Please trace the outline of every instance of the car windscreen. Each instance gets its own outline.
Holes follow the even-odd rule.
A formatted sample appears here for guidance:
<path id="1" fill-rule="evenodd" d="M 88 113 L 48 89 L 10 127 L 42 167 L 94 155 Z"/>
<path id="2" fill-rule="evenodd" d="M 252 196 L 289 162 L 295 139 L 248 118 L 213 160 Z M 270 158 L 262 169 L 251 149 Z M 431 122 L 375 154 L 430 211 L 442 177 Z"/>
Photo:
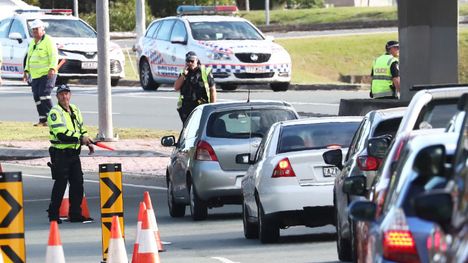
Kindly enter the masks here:
<path id="1" fill-rule="evenodd" d="M 190 25 L 192 33 L 193 38 L 196 40 L 214 41 L 217 40 L 262 40 L 264 39 L 261 35 L 253 26 L 246 22 L 240 21 L 209 21 L 211 22 L 206 21 L 202 22 L 191 22 Z"/>
<path id="2" fill-rule="evenodd" d="M 333 148 L 338 146 L 343 147 L 348 147 L 354 134 L 359 126 L 359 122 L 331 122 L 327 123 L 319 123 L 301 124 L 284 126 L 281 131 L 278 146 L 278 153 L 307 150 L 330 148 Z"/>
<path id="3" fill-rule="evenodd" d="M 243 109 L 220 112 L 215 113 L 210 116 L 207 126 L 207 136 L 221 138 L 238 138 L 261 137 L 265 136 L 270 127 L 277 122 L 286 120 L 297 119 L 296 114 L 292 111 L 287 109 L 264 108 L 260 109 Z"/>
<path id="4" fill-rule="evenodd" d="M 419 115 L 416 123 L 414 129 L 437 128 L 445 128 L 449 123 L 451 119 L 458 111 L 457 106 L 458 98 L 454 99 L 436 100 L 427 104 L 428 105 L 424 106 Z"/>
<path id="5" fill-rule="evenodd" d="M 96 32 L 89 26 L 83 22 L 79 20 L 69 19 L 41 19 L 46 25 L 45 29 L 46 33 L 53 37 L 81 38 L 96 38 Z M 28 20 L 28 27 L 31 38 L 32 36 L 32 31 L 29 25 L 34 20 Z"/>

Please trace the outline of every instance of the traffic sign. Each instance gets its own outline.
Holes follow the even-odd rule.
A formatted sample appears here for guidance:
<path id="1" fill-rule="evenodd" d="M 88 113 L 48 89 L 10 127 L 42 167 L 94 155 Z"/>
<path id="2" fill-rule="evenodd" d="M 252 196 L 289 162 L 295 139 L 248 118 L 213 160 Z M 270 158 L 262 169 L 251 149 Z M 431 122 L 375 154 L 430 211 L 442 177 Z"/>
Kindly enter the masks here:
<path id="1" fill-rule="evenodd" d="M 107 257 L 109 242 L 111 234 L 111 228 L 112 218 L 115 214 L 119 217 L 119 221 L 122 232 L 122 236 L 124 237 L 123 197 L 122 188 L 122 177 L 121 164 L 99 164 L 100 184 L 100 197 L 101 217 L 102 239 L 102 250 L 103 260 L 106 261 Z"/>
<path id="2" fill-rule="evenodd" d="M 24 226 L 23 195 L 22 175 L 21 172 L 5 172 L 0 174 L 0 243 L 1 253 L 5 262 L 9 262 L 20 263 L 25 262 L 26 257 L 25 253 Z"/>

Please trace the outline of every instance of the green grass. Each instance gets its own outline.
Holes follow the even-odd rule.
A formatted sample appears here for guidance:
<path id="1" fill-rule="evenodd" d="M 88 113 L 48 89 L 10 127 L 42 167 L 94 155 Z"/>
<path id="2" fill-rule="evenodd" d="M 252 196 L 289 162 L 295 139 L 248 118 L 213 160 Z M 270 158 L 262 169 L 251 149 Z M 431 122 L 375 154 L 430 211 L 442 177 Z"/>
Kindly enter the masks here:
<path id="1" fill-rule="evenodd" d="M 49 129 L 46 127 L 35 127 L 29 122 L 16 122 L 0 121 L 0 138 L 5 141 L 16 140 L 28 141 L 39 140 L 49 140 Z M 171 131 L 150 129 L 132 128 L 114 128 L 114 133 L 118 135 L 120 139 L 152 139 L 159 138 L 165 135 L 172 134 L 177 134 L 177 131 Z M 88 133 L 92 136 L 96 135 L 98 131 L 97 127 L 93 126 L 88 126 Z"/>
<path id="2" fill-rule="evenodd" d="M 138 72 L 138 68 L 136 64 L 136 57 L 135 52 L 129 48 L 123 50 L 125 57 L 125 65 L 124 69 L 125 71 L 125 79 L 132 80 L 139 80 Z"/>

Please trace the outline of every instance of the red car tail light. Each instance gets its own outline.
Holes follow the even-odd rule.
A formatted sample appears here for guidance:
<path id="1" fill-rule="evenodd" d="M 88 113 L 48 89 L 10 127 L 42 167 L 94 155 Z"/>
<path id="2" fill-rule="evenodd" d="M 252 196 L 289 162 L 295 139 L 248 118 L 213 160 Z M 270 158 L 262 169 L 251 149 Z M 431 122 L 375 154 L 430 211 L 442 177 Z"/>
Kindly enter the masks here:
<path id="1" fill-rule="evenodd" d="M 272 176 L 272 178 L 287 177 L 294 177 L 296 176 L 294 171 L 290 163 L 288 158 L 284 158 L 279 162 L 273 171 Z"/>
<path id="2" fill-rule="evenodd" d="M 383 245 L 383 257 L 388 260 L 405 263 L 418 263 L 420 262 L 418 254 L 416 249 L 416 245 L 414 239 L 406 221 L 406 217 L 402 209 L 396 209 L 392 213 L 389 226 L 384 230 Z"/>
<path id="3" fill-rule="evenodd" d="M 205 161 L 218 161 L 217 157 L 212 147 L 208 142 L 202 140 L 198 142 L 196 150 L 196 154 L 195 158 L 196 160 Z"/>
<path id="4" fill-rule="evenodd" d="M 380 160 L 377 158 L 370 156 L 359 156 L 357 159 L 358 167 L 359 165 L 360 170 L 365 171 L 376 171 L 380 166 Z"/>

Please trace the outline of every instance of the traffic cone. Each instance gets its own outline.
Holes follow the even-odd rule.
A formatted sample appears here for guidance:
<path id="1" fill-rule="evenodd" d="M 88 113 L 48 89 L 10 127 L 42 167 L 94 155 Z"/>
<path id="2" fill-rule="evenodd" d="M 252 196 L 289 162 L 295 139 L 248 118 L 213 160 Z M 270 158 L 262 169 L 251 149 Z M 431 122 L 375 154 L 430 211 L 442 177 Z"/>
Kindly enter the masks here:
<path id="1" fill-rule="evenodd" d="M 108 248 L 108 254 L 106 262 L 109 263 L 128 263 L 127 253 L 125 247 L 124 240 L 121 233 L 119 220 L 118 216 L 113 216 L 112 219 L 111 231 L 111 235 Z"/>
<path id="2" fill-rule="evenodd" d="M 138 256 L 139 238 L 142 226 L 142 222 L 144 217 L 144 213 L 146 209 L 146 206 L 144 202 L 140 202 L 138 216 L 137 228 L 136 233 L 136 237 L 134 245 L 132 257 L 132 261 L 130 262 L 134 263 L 138 262 Z"/>
<path id="3" fill-rule="evenodd" d="M 153 229 L 156 240 L 158 251 L 161 252 L 165 251 L 161 240 L 159 230 L 156 219 L 152 204 L 149 193 L 150 192 L 146 191 L 144 193 L 144 200 L 149 216 L 151 222 L 150 222 Z"/>
<path id="4" fill-rule="evenodd" d="M 139 245 L 138 250 L 137 261 L 135 262 L 142 263 L 160 263 L 160 260 L 158 250 L 154 233 L 153 229 L 151 225 L 150 213 L 148 209 L 144 211 L 143 215 L 142 228 L 139 235 L 139 241 L 138 239 Z"/>
<path id="5" fill-rule="evenodd" d="M 50 226 L 50 230 L 48 244 L 46 254 L 46 258 L 45 263 L 65 263 L 65 261 L 63 249 L 60 238 L 58 226 L 57 221 L 51 221 Z"/>
<path id="6" fill-rule="evenodd" d="M 59 211 L 59 215 L 60 219 L 64 220 L 68 218 L 70 202 L 69 201 L 69 184 L 67 184 L 67 187 L 64 194 L 61 205 Z M 83 197 L 81 205 L 82 215 L 83 217 L 87 218 L 91 218 L 86 198 L 85 193 L 83 193 Z"/>

